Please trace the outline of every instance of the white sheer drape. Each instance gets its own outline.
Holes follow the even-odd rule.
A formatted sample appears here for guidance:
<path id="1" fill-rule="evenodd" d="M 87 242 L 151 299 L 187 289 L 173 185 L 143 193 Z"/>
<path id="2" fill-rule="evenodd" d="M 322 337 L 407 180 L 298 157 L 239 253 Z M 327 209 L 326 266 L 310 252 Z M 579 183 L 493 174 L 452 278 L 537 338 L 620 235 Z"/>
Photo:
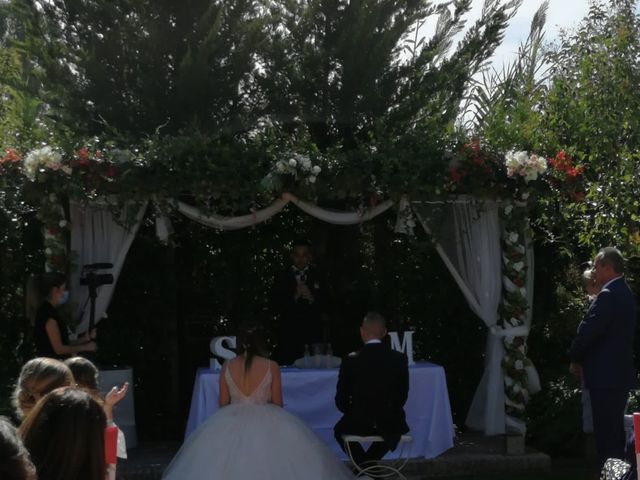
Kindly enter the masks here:
<path id="1" fill-rule="evenodd" d="M 474 396 L 466 421 L 468 426 L 489 435 L 505 433 L 505 400 L 501 362 L 503 355 L 503 347 L 500 332 L 497 328 L 499 304 L 501 300 L 502 283 L 501 250 L 500 237 L 501 231 L 497 203 L 490 201 L 477 202 L 470 199 L 462 199 L 444 204 L 414 203 L 414 210 L 424 228 L 430 232 L 431 228 L 429 219 L 434 210 L 438 209 L 438 231 L 434 232 L 438 241 L 436 249 L 457 283 L 471 308 L 489 329 L 485 355 L 485 368 L 483 376 Z"/>
<path id="2" fill-rule="evenodd" d="M 249 214 L 233 217 L 229 217 L 203 212 L 198 208 L 179 201 L 174 202 L 175 209 L 185 216 L 203 225 L 222 230 L 235 230 L 250 227 L 266 221 L 284 209 L 288 204 L 292 203 L 309 215 L 326 222 L 337 225 L 353 225 L 368 221 L 383 213 L 393 206 L 393 200 L 388 200 L 369 209 L 358 211 L 339 211 L 323 208 L 308 202 L 301 200 L 289 193 L 284 193 L 281 198 L 263 209 L 253 211 Z M 166 242 L 170 229 L 170 220 L 164 215 L 159 215 L 156 219 L 156 228 L 159 239 Z"/>
<path id="3" fill-rule="evenodd" d="M 113 284 L 99 287 L 96 303 L 95 316 L 96 323 L 104 316 L 111 300 L 121 270 L 128 251 L 135 237 L 147 206 L 147 201 L 142 205 L 136 213 L 135 222 L 128 230 L 114 220 L 112 211 L 104 205 L 98 204 L 87 205 L 71 202 L 70 206 L 71 228 L 71 249 L 75 256 L 75 262 L 78 267 L 78 272 L 70 278 L 70 287 L 71 299 L 76 303 L 79 309 L 77 313 L 79 316 L 88 296 L 88 288 L 79 284 L 80 270 L 83 265 L 98 263 L 113 263 L 113 268 L 103 272 L 112 274 L 114 278 Z M 89 322 L 90 310 L 88 302 L 76 331 L 81 332 L 87 329 Z"/>
<path id="4" fill-rule="evenodd" d="M 249 214 L 235 217 L 229 217 L 213 214 L 206 214 L 196 207 L 184 203 L 179 201 L 175 203 L 178 211 L 187 217 L 203 225 L 222 230 L 233 230 L 245 228 L 264 222 L 279 212 L 288 204 L 288 200 L 283 198 L 277 200 L 271 205 L 263 209 L 255 211 Z"/>

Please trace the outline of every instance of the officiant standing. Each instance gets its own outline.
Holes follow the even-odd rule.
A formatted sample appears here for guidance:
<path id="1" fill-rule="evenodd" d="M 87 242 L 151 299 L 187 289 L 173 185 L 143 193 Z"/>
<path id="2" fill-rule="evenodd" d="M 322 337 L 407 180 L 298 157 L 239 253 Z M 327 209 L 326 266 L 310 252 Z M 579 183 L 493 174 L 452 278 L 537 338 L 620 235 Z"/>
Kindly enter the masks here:
<path id="1" fill-rule="evenodd" d="M 310 241 L 303 239 L 299 239 L 294 242 L 290 257 L 291 265 L 276 276 L 273 286 L 271 296 L 272 309 L 279 318 L 279 326 L 277 330 L 277 339 L 278 345 L 274 357 L 282 365 L 290 365 L 297 359 L 304 355 L 305 346 L 323 342 L 325 338 L 326 298 L 326 286 L 323 277 L 312 263 L 313 259 Z"/>

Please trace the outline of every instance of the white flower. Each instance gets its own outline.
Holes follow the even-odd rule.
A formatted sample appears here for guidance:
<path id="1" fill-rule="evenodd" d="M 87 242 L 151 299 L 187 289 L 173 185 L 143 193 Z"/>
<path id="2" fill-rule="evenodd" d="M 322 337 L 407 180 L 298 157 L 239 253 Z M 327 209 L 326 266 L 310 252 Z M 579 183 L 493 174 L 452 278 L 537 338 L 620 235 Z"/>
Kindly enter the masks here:
<path id="1" fill-rule="evenodd" d="M 49 196 L 49 201 L 53 203 L 57 201 L 57 197 L 55 193 L 51 193 Z"/>
<path id="2" fill-rule="evenodd" d="M 513 268 L 516 272 L 520 272 L 524 267 L 524 263 L 521 261 L 520 261 L 513 264 Z"/>
<path id="3" fill-rule="evenodd" d="M 519 351 L 524 355 L 526 355 L 526 347 L 524 345 L 520 345 L 518 348 Z"/>
<path id="4" fill-rule="evenodd" d="M 509 335 L 504 337 L 505 342 L 508 346 L 512 345 L 515 338 L 514 336 Z"/>
<path id="5" fill-rule="evenodd" d="M 286 166 L 284 162 L 280 161 L 279 160 L 276 164 L 276 170 L 280 173 L 284 173 L 286 170 Z"/>
<path id="6" fill-rule="evenodd" d="M 297 161 L 293 158 L 292 157 L 289 161 L 289 166 L 294 167 L 294 169 L 297 165 Z"/>
<path id="7" fill-rule="evenodd" d="M 520 293 L 524 298 L 526 295 L 527 291 L 525 287 L 521 287 L 523 288 L 520 288 Z"/>
<path id="8" fill-rule="evenodd" d="M 513 385 L 514 383 L 512 378 L 506 375 L 505 374 L 504 381 L 506 386 L 509 387 Z"/>
<path id="9" fill-rule="evenodd" d="M 45 250 L 45 254 L 47 255 L 51 255 L 52 253 L 52 252 L 51 248 L 46 248 Z"/>
<path id="10" fill-rule="evenodd" d="M 514 232 L 510 232 L 507 237 L 507 241 L 510 243 L 514 243 L 518 241 L 519 236 L 518 233 Z"/>
<path id="11" fill-rule="evenodd" d="M 520 392 L 521 388 L 519 384 L 515 383 L 514 384 L 512 389 L 514 394 Z"/>
<path id="12" fill-rule="evenodd" d="M 526 200 L 525 201 L 529 198 L 530 194 L 529 192 L 523 192 L 521 196 L 522 200 Z"/>
<path id="13" fill-rule="evenodd" d="M 315 183 L 316 181 L 316 177 L 312 175 L 308 177 L 308 181 L 311 183 Z"/>
<path id="14" fill-rule="evenodd" d="M 45 146 L 41 148 L 33 150 L 26 155 L 23 165 L 24 166 L 25 174 L 32 180 L 34 180 L 37 173 L 40 169 L 45 168 L 56 170 L 60 168 L 62 158 L 60 154 L 56 152 L 49 146 Z"/>
<path id="15" fill-rule="evenodd" d="M 68 166 L 62 166 L 61 169 L 65 174 L 70 175 L 72 174 L 72 168 Z"/>
<path id="16" fill-rule="evenodd" d="M 317 166 L 313 166 L 312 170 L 311 170 L 314 175 L 318 175 L 321 171 L 321 167 L 316 165 Z"/>
<path id="17" fill-rule="evenodd" d="M 542 173 L 546 170 L 547 166 L 546 160 L 542 157 L 535 154 L 530 155 L 524 151 L 510 151 L 505 156 L 505 165 L 507 169 L 507 175 L 511 177 L 518 175 L 524 178 L 526 182 L 534 180 Z"/>
<path id="18" fill-rule="evenodd" d="M 505 207 L 504 210 L 505 215 L 510 215 L 513 209 L 513 206 L 511 205 L 509 205 Z"/>
<path id="19" fill-rule="evenodd" d="M 519 326 L 520 325 L 520 321 L 516 318 L 515 317 L 511 317 L 510 320 L 511 325 L 515 327 Z"/>
<path id="20" fill-rule="evenodd" d="M 67 221 L 63 219 L 59 223 L 59 227 L 64 228 L 67 226 Z"/>
<path id="21" fill-rule="evenodd" d="M 299 160 L 303 169 L 306 170 L 310 170 L 312 166 L 311 161 L 307 156 L 299 156 Z"/>
<path id="22" fill-rule="evenodd" d="M 514 364 L 514 367 L 518 370 L 522 370 L 524 368 L 524 364 L 523 364 L 522 360 L 516 360 Z"/>

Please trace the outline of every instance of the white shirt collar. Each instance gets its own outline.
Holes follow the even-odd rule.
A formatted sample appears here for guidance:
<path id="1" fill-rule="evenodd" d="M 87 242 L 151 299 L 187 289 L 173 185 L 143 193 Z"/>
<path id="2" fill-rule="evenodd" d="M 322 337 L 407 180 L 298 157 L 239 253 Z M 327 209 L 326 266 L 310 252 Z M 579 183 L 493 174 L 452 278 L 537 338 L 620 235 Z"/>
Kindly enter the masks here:
<path id="1" fill-rule="evenodd" d="M 383 342 L 379 339 L 371 339 L 365 343 L 365 345 L 374 344 L 379 344 Z"/>
<path id="2" fill-rule="evenodd" d="M 619 279 L 623 277 L 621 276 L 617 276 L 609 281 L 603 285 L 600 291 L 601 291 L 608 287 L 610 284 Z"/>

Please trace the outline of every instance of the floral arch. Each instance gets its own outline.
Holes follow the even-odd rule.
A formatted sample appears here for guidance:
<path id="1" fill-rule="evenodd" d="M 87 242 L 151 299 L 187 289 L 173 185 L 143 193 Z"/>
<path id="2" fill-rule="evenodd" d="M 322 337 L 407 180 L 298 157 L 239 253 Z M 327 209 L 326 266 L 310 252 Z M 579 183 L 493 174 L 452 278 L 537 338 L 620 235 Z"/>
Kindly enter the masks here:
<path id="1" fill-rule="evenodd" d="M 387 200 L 379 200 L 376 194 L 347 212 L 320 207 L 321 202 L 304 199 L 299 193 L 315 186 L 326 170 L 331 171 L 333 159 L 317 154 L 285 153 L 269 159 L 272 166 L 259 182 L 263 197 L 272 199 L 260 205 L 256 202 L 239 215 L 216 212 L 214 207 L 199 208 L 166 186 L 166 180 L 176 173 L 169 167 L 159 172 L 142 159 L 157 152 L 111 148 L 83 147 L 70 153 L 47 145 L 24 153 L 5 147 L 0 163 L 4 189 L 9 187 L 36 208 L 43 225 L 46 270 L 69 270 L 69 247 L 79 255 L 78 265 L 105 261 L 97 252 L 109 251 L 117 277 L 144 213 L 150 204 L 155 208 L 156 232 L 160 241 L 167 241 L 172 233 L 168 214 L 176 212 L 202 224 L 221 230 L 245 228 L 266 221 L 290 204 L 315 217 L 330 223 L 345 225 L 362 223 L 394 207 L 397 212 L 396 231 L 411 234 L 418 223 L 433 236 L 437 250 L 465 296 L 471 308 L 484 322 L 489 332 L 484 375 L 473 400 L 467 420 L 469 426 L 489 434 L 515 433 L 523 435 L 526 429 L 524 413 L 529 396 L 540 389 L 537 374 L 527 355 L 527 338 L 531 321 L 533 281 L 533 255 L 529 211 L 540 192 L 580 199 L 582 167 L 573 165 L 572 160 L 562 151 L 549 159 L 522 151 L 499 154 L 473 140 L 448 153 L 448 167 L 428 200 L 402 192 L 387 192 Z M 97 315 L 106 312 L 114 286 L 97 307 Z M 157 191 L 149 179 L 155 176 L 167 178 Z M 209 191 L 190 196 L 196 201 L 217 196 Z M 224 199 L 219 193 L 217 205 L 224 205 Z"/>

